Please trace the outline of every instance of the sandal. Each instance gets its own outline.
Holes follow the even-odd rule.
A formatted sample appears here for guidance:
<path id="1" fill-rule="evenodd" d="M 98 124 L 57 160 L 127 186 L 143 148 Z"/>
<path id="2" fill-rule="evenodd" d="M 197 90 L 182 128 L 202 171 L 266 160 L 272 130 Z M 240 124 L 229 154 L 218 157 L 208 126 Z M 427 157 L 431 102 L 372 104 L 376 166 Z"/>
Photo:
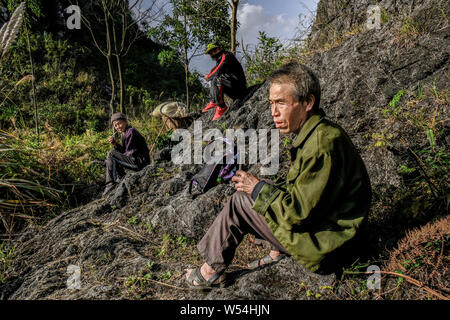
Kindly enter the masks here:
<path id="1" fill-rule="evenodd" d="M 190 275 L 187 279 L 188 284 L 190 288 L 195 289 L 201 290 L 210 289 L 217 287 L 221 288 L 225 287 L 226 281 L 225 279 L 221 281 L 218 283 L 214 283 L 224 272 L 225 271 L 217 272 L 208 280 L 205 280 L 200 271 L 201 267 L 202 266 L 199 266 L 192 271 Z M 197 284 L 193 283 L 196 282 Z"/>
<path id="2" fill-rule="evenodd" d="M 251 269 L 255 269 L 260 267 L 268 265 L 273 264 L 280 261 L 281 260 L 287 256 L 284 254 L 280 254 L 274 259 L 269 255 L 264 256 L 262 259 L 260 259 L 254 261 L 249 264 L 249 268 Z M 262 260 L 263 264 L 261 264 L 261 260 Z"/>

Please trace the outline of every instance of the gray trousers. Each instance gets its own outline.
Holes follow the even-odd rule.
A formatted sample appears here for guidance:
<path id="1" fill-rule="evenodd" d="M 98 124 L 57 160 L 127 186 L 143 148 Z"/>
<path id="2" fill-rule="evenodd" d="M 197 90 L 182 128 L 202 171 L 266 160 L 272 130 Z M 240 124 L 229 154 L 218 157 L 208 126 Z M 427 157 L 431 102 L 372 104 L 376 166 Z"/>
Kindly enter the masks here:
<path id="1" fill-rule="evenodd" d="M 223 271 L 232 262 L 237 248 L 246 234 L 252 234 L 258 239 L 266 240 L 270 245 L 272 250 L 278 251 L 285 254 L 288 254 L 287 250 L 282 246 L 272 233 L 264 217 L 260 214 L 252 209 L 253 203 L 253 199 L 247 193 L 241 192 L 235 192 L 215 220 L 205 235 L 197 245 L 200 254 L 205 260 L 208 265 L 218 272 Z"/>
<path id="2" fill-rule="evenodd" d="M 106 166 L 106 184 L 116 182 L 125 175 L 124 167 L 131 170 L 138 171 L 139 167 L 134 159 L 125 155 L 114 149 L 109 152 L 109 153 L 105 162 Z"/>
<path id="3" fill-rule="evenodd" d="M 239 82 L 236 76 L 232 75 L 224 74 L 219 75 L 221 76 L 216 76 L 212 79 L 211 83 L 210 92 L 210 99 L 215 103 L 221 107 L 225 106 L 224 98 L 224 94 L 225 94 L 234 100 L 240 98 L 242 98 L 246 95 L 247 91 L 246 85 Z"/>

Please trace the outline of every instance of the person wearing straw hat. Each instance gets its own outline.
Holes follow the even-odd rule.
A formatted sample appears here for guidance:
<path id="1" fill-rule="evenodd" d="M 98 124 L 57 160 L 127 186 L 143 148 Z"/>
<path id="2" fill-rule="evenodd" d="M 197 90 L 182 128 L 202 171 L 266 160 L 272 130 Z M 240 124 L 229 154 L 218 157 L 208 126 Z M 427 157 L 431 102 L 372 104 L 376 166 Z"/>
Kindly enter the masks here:
<path id="1" fill-rule="evenodd" d="M 245 74 L 242 66 L 233 53 L 226 51 L 220 46 L 214 43 L 210 43 L 207 47 L 205 53 L 209 55 L 217 63 L 211 70 L 209 74 L 204 76 L 204 79 L 211 82 L 210 93 L 210 102 L 201 112 L 205 112 L 211 109 L 215 108 L 215 113 L 212 120 L 215 121 L 225 114 L 228 107 L 225 105 L 224 98 L 224 94 L 225 94 L 234 100 L 239 99 L 245 96 L 247 89 Z"/>

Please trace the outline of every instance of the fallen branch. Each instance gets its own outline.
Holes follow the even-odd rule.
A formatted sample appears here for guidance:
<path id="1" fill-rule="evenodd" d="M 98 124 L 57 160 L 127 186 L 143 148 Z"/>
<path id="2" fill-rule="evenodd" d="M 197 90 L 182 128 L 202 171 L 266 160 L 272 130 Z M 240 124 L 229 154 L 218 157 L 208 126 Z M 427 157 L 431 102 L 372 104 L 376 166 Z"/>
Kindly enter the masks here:
<path id="1" fill-rule="evenodd" d="M 133 235 L 138 238 L 139 238 L 144 241 L 148 240 L 147 239 L 139 234 L 125 227 L 118 225 L 116 227 L 123 230 L 128 232 L 132 235 Z"/>
<path id="2" fill-rule="evenodd" d="M 175 289 L 180 290 L 184 290 L 182 291 L 190 290 L 187 288 L 183 288 L 175 286 L 165 283 L 151 279 L 140 277 L 136 277 L 135 280 L 142 280 L 151 282 L 159 285 L 164 286 Z M 129 278 L 127 278 L 126 278 L 123 277 L 118 279 L 122 280 L 129 280 Z"/>
<path id="3" fill-rule="evenodd" d="M 433 295 L 434 295 L 440 299 L 445 300 L 450 300 L 450 298 L 446 297 L 426 286 L 422 283 L 419 281 L 409 276 L 402 274 L 394 272 L 386 271 L 375 271 L 371 272 L 344 272 L 347 274 L 365 274 L 372 275 L 377 272 L 378 272 L 382 274 L 390 275 L 403 278 L 408 282 L 418 287 L 423 289 L 429 293 Z"/>
<path id="4" fill-rule="evenodd" d="M 141 240 L 146 241 L 147 239 L 141 235 L 127 228 L 120 225 L 119 226 L 120 221 L 118 220 L 113 221 L 115 222 L 102 224 L 105 229 L 106 230 L 111 229 L 109 228 L 115 227 L 125 231 L 138 238 Z"/>
<path id="5" fill-rule="evenodd" d="M 443 236 L 441 235 L 442 244 L 441 251 L 436 264 L 435 265 L 432 272 L 428 275 L 425 281 L 426 284 L 429 280 L 434 274 L 437 270 L 438 266 L 441 264 L 443 256 L 444 249 L 445 243 Z"/>

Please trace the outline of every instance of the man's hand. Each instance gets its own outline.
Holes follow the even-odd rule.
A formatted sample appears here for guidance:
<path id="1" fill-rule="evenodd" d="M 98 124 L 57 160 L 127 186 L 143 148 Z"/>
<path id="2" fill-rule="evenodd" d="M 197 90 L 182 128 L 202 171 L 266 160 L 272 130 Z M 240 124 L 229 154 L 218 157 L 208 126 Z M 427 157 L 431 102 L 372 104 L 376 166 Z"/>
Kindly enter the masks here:
<path id="1" fill-rule="evenodd" d="M 259 179 L 248 173 L 240 170 L 238 170 L 235 175 L 232 179 L 232 182 L 236 182 L 235 187 L 237 191 L 241 191 L 247 193 L 251 195 L 252 191 L 259 181 Z"/>
<path id="2" fill-rule="evenodd" d="M 208 81 L 208 75 L 204 75 L 204 80 L 207 81 Z"/>
<path id="3" fill-rule="evenodd" d="M 117 142 L 114 137 L 110 136 L 108 139 L 109 143 L 113 145 L 116 145 L 117 143 Z"/>

